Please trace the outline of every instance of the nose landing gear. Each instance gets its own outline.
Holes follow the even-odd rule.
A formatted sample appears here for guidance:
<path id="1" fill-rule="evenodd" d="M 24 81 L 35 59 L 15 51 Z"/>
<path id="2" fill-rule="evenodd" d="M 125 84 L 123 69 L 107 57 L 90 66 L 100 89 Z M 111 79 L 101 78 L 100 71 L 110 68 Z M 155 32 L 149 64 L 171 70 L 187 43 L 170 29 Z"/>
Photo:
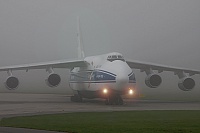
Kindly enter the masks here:
<path id="1" fill-rule="evenodd" d="M 83 101 L 82 97 L 78 94 L 73 95 L 75 96 L 71 96 L 71 101 L 74 102 L 82 102 Z"/>
<path id="2" fill-rule="evenodd" d="M 113 95 L 115 96 L 110 96 L 106 99 L 105 104 L 108 105 L 123 105 L 123 100 L 120 95 Z"/>

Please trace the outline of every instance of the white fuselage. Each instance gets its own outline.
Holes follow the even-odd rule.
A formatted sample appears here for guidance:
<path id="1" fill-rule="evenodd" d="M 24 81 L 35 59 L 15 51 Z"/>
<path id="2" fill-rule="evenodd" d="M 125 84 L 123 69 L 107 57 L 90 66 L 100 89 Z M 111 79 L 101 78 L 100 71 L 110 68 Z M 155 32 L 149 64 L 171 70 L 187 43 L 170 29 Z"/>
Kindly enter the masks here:
<path id="1" fill-rule="evenodd" d="M 135 86 L 135 76 L 132 70 L 125 61 L 124 59 L 121 59 L 122 55 L 118 53 L 109 53 L 109 54 L 87 57 L 84 60 L 89 64 L 85 67 L 79 67 L 75 68 L 71 71 L 70 78 L 70 87 L 74 90 L 72 91 L 85 92 L 100 92 L 105 88 L 111 90 L 109 91 L 114 91 L 120 93 L 120 95 L 124 93 L 128 89 L 133 89 Z M 112 60 L 108 60 L 109 56 L 111 59 L 114 54 L 113 58 L 114 57 L 118 56 Z M 117 57 L 119 56 L 120 58 Z"/>

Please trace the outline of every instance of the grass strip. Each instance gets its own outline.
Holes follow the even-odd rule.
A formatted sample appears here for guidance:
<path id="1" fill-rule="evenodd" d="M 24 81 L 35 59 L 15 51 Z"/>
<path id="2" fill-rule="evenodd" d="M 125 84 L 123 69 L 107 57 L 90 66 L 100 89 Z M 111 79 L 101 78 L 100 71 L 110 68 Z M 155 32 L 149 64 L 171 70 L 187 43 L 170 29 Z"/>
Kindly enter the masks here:
<path id="1" fill-rule="evenodd" d="M 74 113 L 58 114 L 46 115 L 30 116 L 7 118 L 3 118 L 0 122 L 0 126 L 16 127 L 36 129 L 56 131 L 62 131 L 72 133 L 134 133 L 132 132 L 139 133 L 200 133 L 200 111 L 125 111 L 121 112 L 102 112 Z"/>

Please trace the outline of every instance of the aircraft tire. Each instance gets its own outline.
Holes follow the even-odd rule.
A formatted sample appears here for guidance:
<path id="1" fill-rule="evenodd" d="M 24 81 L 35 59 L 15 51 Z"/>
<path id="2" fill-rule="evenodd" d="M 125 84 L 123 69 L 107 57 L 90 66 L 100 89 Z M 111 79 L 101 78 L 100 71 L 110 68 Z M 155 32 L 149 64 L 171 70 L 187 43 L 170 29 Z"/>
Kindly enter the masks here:
<path id="1" fill-rule="evenodd" d="M 122 98 L 121 97 L 120 95 L 118 98 L 118 105 L 123 105 L 124 103 Z"/>
<path id="2" fill-rule="evenodd" d="M 109 105 L 109 102 L 107 98 L 105 101 L 105 105 Z"/>
<path id="3" fill-rule="evenodd" d="M 116 96 L 112 96 L 108 97 L 105 101 L 105 105 L 123 105 L 123 98 L 122 100 L 121 96 L 117 95 Z"/>
<path id="4" fill-rule="evenodd" d="M 81 96 L 76 94 L 73 96 L 71 96 L 71 101 L 74 102 L 82 102 L 83 100 Z"/>
<path id="5" fill-rule="evenodd" d="M 113 101 L 114 102 L 112 98 L 110 97 L 108 97 L 105 102 L 106 105 L 113 105 Z"/>
<path id="6" fill-rule="evenodd" d="M 120 95 L 117 95 L 113 97 L 112 100 L 112 104 L 119 105 L 123 105 L 123 100 Z"/>

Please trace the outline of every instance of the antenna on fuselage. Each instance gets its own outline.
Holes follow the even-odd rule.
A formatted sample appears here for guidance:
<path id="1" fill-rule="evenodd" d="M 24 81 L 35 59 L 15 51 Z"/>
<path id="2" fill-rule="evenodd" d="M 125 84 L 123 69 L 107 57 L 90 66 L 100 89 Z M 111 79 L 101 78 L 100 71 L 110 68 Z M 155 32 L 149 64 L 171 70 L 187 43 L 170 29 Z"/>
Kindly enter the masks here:
<path id="1" fill-rule="evenodd" d="M 78 15 L 77 20 L 77 32 L 78 30 L 77 34 L 78 48 L 78 58 L 84 58 L 85 56 L 83 48 L 83 44 L 81 32 L 80 25 L 80 19 Z"/>

